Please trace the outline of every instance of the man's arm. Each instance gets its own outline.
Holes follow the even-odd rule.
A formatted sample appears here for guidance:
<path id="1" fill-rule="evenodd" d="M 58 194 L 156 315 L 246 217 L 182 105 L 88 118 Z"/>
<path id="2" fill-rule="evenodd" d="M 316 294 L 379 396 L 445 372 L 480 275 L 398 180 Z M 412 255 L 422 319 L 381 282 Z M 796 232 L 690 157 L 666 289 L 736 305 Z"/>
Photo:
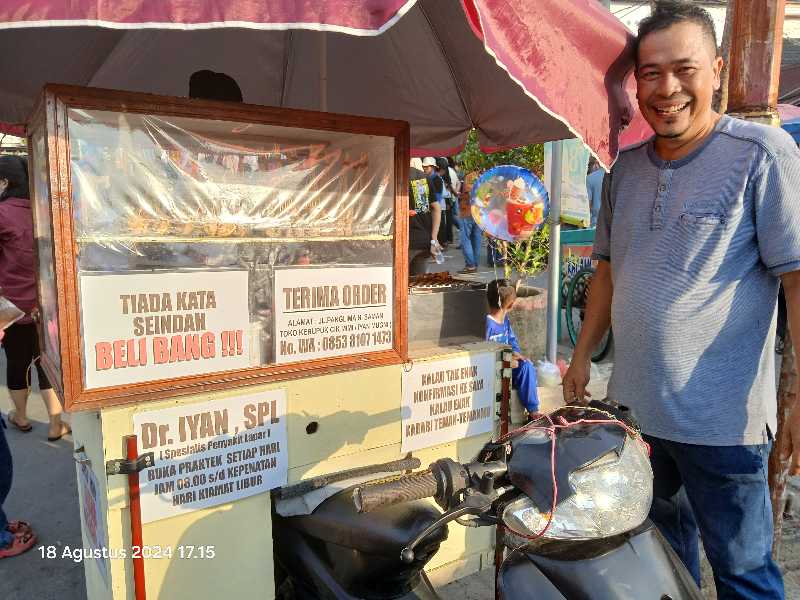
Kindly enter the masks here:
<path id="1" fill-rule="evenodd" d="M 594 349 L 599 343 L 610 325 L 613 288 L 610 263 L 604 260 L 599 260 L 596 271 L 591 280 L 587 305 L 585 315 L 570 366 L 563 379 L 563 395 L 566 403 L 583 402 L 585 396 L 591 395 L 585 390 L 590 378 L 591 357 Z"/>
<path id="2" fill-rule="evenodd" d="M 786 301 L 788 323 L 794 345 L 800 343 L 800 270 L 781 275 Z M 800 474 L 800 402 L 796 401 L 788 420 L 791 456 L 790 475 Z M 795 346 L 795 356 L 797 373 L 800 374 L 800 353 Z M 795 397 L 800 399 L 800 393 Z"/>

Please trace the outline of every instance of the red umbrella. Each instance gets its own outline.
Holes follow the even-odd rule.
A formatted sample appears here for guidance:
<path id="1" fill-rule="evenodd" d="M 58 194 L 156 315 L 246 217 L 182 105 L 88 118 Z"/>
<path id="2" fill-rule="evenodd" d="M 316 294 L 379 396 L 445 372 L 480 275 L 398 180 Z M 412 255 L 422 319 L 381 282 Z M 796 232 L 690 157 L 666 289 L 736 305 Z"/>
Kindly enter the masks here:
<path id="1" fill-rule="evenodd" d="M 556 2 L 522 2 L 518 0 L 255 0 L 236 2 L 225 0 L 70 0 L 4 0 L 0 6 L 0 54 L 15 57 L 0 64 L 0 121 L 24 123 L 44 82 L 67 83 L 185 96 L 189 75 L 200 68 L 226 72 L 239 82 L 246 102 L 404 119 L 411 123 L 414 153 L 452 154 L 462 147 L 469 129 L 475 126 L 483 149 L 490 150 L 577 136 L 607 165 L 616 157 L 618 133 L 632 111 L 631 96 L 623 91 L 623 82 L 632 67 L 628 51 L 630 36 L 625 27 L 595 0 L 560 0 Z"/>

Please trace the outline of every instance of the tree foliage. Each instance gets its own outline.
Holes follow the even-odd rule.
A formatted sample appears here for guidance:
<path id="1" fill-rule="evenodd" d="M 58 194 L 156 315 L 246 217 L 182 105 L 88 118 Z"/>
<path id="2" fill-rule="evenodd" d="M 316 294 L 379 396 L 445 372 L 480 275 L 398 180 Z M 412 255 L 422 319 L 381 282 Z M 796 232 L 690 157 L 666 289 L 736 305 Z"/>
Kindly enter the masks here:
<path id="1" fill-rule="evenodd" d="M 503 151 L 486 154 L 479 148 L 477 131 L 473 129 L 470 133 L 464 150 L 455 158 L 464 165 L 464 172 L 476 171 L 480 172 L 499 165 L 516 165 L 527 169 L 543 179 L 544 169 L 544 144 L 534 144 Z"/>

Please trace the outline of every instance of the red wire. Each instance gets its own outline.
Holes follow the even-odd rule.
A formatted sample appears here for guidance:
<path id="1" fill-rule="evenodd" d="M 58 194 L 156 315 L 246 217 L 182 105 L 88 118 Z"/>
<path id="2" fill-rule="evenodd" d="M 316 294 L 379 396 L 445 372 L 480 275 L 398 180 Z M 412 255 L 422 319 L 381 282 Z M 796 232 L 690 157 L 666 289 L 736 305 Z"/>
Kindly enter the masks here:
<path id="1" fill-rule="evenodd" d="M 575 421 L 568 422 L 563 416 L 559 415 L 562 424 L 555 424 L 549 415 L 542 415 L 550 423 L 549 427 L 538 426 L 530 423 L 501 437 L 498 441 L 503 443 L 513 435 L 534 429 L 548 432 L 551 440 L 551 474 L 553 489 L 553 498 L 547 522 L 541 531 L 533 535 L 522 533 L 503 523 L 503 527 L 514 535 L 530 540 L 535 540 L 543 536 L 548 530 L 552 523 L 558 500 L 558 488 L 556 474 L 556 430 L 569 428 L 584 424 L 612 424 L 620 426 L 632 437 L 639 440 L 645 447 L 650 455 L 650 447 L 638 434 L 638 433 L 623 422 L 616 419 L 603 420 L 599 419 L 587 419 L 581 418 Z"/>

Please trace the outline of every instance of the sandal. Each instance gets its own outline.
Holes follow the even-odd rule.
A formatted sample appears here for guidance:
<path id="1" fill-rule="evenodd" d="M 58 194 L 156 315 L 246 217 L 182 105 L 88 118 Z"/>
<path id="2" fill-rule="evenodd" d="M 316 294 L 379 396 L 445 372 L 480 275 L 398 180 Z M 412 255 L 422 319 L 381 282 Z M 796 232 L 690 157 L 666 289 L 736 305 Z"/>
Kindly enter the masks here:
<path id="1" fill-rule="evenodd" d="M 13 534 L 17 534 L 32 531 L 30 524 L 24 521 L 18 520 L 13 521 L 9 521 L 7 525 L 6 530 Z"/>
<path id="2" fill-rule="evenodd" d="M 53 442 L 60 440 L 65 434 L 71 433 L 71 427 L 67 423 L 61 422 L 61 433 L 56 436 L 48 436 L 48 441 Z"/>
<path id="3" fill-rule="evenodd" d="M 4 547 L 0 547 L 0 559 L 13 557 L 21 554 L 29 550 L 35 545 L 37 538 L 34 532 L 31 530 L 29 531 L 15 534 L 13 539 L 10 545 Z"/>
<path id="4" fill-rule="evenodd" d="M 16 420 L 16 411 L 10 411 L 7 415 L 7 420 L 18 430 L 25 433 L 30 432 L 33 428 L 31 424 L 29 423 L 23 426 L 19 424 Z"/>

